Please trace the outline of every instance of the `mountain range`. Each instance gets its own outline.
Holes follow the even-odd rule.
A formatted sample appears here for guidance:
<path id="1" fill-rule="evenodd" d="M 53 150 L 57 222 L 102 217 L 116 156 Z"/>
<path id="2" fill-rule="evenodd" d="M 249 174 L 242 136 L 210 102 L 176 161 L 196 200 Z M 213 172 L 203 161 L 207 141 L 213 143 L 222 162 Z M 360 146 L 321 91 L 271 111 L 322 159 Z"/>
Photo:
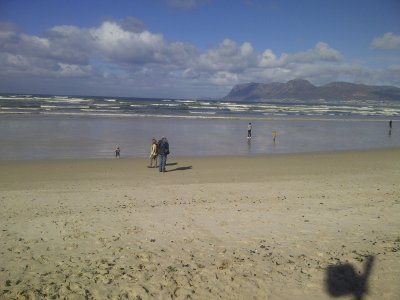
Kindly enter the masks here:
<path id="1" fill-rule="evenodd" d="M 228 101 L 265 100 L 281 100 L 285 99 L 302 100 L 313 100 L 317 99 L 332 100 L 376 100 L 380 101 L 391 100 L 396 100 L 400 101 L 400 88 L 392 86 L 376 86 L 360 84 L 355 84 L 343 82 L 335 82 L 320 86 L 315 86 L 306 80 L 300 79 L 296 79 L 283 83 L 248 83 L 235 85 L 229 93 L 223 99 Z"/>

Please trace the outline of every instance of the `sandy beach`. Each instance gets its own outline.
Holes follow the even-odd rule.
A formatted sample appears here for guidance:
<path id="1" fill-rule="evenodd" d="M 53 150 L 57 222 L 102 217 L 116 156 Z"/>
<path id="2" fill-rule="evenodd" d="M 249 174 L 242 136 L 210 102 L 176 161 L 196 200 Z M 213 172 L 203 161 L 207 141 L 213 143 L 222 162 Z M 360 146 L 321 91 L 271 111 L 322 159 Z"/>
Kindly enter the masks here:
<path id="1" fill-rule="evenodd" d="M 166 174 L 147 167 L 148 161 L 143 159 L 73 160 L 18 162 L 0 162 L 0 299 L 383 299 L 400 299 L 400 149 L 358 152 L 241 157 L 208 157 L 188 158 L 170 157 Z"/>

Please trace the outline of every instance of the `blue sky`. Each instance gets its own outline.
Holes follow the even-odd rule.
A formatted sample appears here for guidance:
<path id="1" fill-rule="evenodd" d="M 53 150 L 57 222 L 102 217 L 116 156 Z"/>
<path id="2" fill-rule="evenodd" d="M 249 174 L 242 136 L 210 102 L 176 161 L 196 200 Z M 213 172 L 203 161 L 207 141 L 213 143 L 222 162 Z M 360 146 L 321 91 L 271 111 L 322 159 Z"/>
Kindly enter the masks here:
<path id="1" fill-rule="evenodd" d="M 335 1 L 321 0 L 133 0 L 106 1 L 102 0 L 0 0 L 0 92 L 119 96 L 194 98 L 209 97 L 223 97 L 236 84 L 250 82 L 284 82 L 297 78 L 307 79 L 317 86 L 334 81 L 342 81 L 367 84 L 400 86 L 400 0 L 339 0 Z"/>

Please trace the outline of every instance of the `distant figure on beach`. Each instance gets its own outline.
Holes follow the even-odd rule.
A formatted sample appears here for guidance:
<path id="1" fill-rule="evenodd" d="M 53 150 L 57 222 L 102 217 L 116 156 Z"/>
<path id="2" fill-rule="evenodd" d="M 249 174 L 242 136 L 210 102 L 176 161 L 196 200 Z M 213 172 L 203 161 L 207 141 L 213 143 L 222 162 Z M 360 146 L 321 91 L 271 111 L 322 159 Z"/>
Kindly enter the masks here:
<path id="1" fill-rule="evenodd" d="M 116 158 L 120 158 L 120 151 L 121 151 L 119 146 L 117 145 L 115 149 L 115 156 Z"/>
<path id="2" fill-rule="evenodd" d="M 248 125 L 248 133 L 247 138 L 250 139 L 251 139 L 252 133 L 252 125 L 250 122 Z"/>
<path id="3" fill-rule="evenodd" d="M 169 143 L 166 137 L 162 137 L 162 139 L 158 141 L 157 150 L 159 157 L 159 172 L 166 172 L 166 168 L 165 170 L 166 165 L 167 157 L 170 152 L 169 149 Z"/>
<path id="4" fill-rule="evenodd" d="M 392 129 L 392 120 L 390 120 L 389 123 L 389 129 Z"/>
<path id="5" fill-rule="evenodd" d="M 153 137 L 150 153 L 150 162 L 149 167 L 152 168 L 153 168 L 153 161 L 155 162 L 154 167 L 157 167 L 157 158 L 158 154 L 157 149 L 157 140 L 154 138 Z"/>
<path id="6" fill-rule="evenodd" d="M 275 145 L 276 142 L 277 132 L 275 129 L 272 133 L 273 138 L 273 142 Z"/>

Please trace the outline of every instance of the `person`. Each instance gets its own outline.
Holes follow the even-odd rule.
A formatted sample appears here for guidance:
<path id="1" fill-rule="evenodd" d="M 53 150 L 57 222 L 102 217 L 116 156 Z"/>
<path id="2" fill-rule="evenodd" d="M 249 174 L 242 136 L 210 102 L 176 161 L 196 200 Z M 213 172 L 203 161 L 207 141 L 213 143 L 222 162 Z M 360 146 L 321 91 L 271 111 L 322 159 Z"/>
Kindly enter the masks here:
<path id="1" fill-rule="evenodd" d="M 248 125 L 248 136 L 247 136 L 249 140 L 251 137 L 252 125 L 250 122 Z"/>
<path id="2" fill-rule="evenodd" d="M 120 158 L 120 151 L 121 151 L 119 146 L 117 145 L 115 149 L 115 156 L 116 158 Z"/>
<path id="3" fill-rule="evenodd" d="M 273 130 L 272 135 L 273 133 L 273 142 L 275 145 L 276 141 L 277 134 L 276 130 Z"/>
<path id="4" fill-rule="evenodd" d="M 162 137 L 162 139 L 158 141 L 157 150 L 159 157 L 159 172 L 166 172 L 166 168 L 165 170 L 166 165 L 167 157 L 170 152 L 169 149 L 169 145 L 168 141 L 166 137 Z"/>
<path id="5" fill-rule="evenodd" d="M 390 120 L 389 123 L 389 128 L 392 129 L 392 120 Z"/>
<path id="6" fill-rule="evenodd" d="M 157 155 L 158 157 L 157 148 L 157 140 L 154 138 L 153 137 L 150 153 L 150 163 L 149 167 L 152 168 L 153 168 L 153 160 L 155 163 L 154 167 L 157 167 Z"/>
<path id="7" fill-rule="evenodd" d="M 167 147 L 167 153 L 165 157 L 165 166 L 167 163 L 167 159 L 169 152 L 170 154 L 169 149 L 169 143 L 167 138 L 165 138 L 165 140 Z"/>

